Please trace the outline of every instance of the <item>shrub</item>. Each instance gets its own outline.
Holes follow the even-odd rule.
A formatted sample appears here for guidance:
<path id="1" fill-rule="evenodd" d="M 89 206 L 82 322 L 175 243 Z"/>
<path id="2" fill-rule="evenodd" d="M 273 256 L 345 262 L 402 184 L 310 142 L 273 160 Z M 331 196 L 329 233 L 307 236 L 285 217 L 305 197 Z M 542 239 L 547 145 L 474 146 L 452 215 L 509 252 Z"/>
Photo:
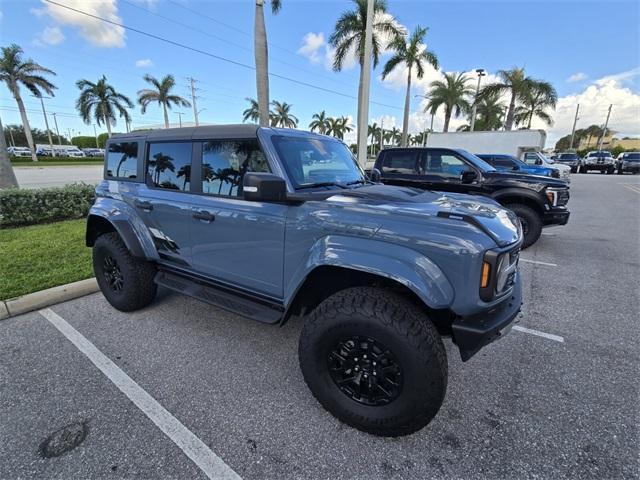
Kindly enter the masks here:
<path id="1" fill-rule="evenodd" d="M 83 184 L 73 184 L 68 186 L 40 189 L 12 189 L 0 190 L 0 227 L 19 226 L 42 223 L 61 220 L 81 218 L 87 215 L 95 197 L 94 186 Z"/>

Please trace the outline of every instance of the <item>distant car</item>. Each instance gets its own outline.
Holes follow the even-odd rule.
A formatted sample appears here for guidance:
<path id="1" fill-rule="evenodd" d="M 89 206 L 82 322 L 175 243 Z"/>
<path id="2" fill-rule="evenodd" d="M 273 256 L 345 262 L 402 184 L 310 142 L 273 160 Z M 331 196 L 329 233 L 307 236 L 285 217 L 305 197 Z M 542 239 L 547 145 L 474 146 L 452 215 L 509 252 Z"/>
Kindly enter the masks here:
<path id="1" fill-rule="evenodd" d="M 640 172 L 640 152 L 622 152 L 616 160 L 616 166 L 618 174 L 623 174 L 626 172 L 630 172 L 636 174 Z"/>
<path id="2" fill-rule="evenodd" d="M 81 150 L 85 153 L 86 157 L 104 157 L 104 149 L 94 148 L 85 148 Z"/>
<path id="3" fill-rule="evenodd" d="M 570 152 L 564 152 L 559 154 L 554 158 L 552 157 L 556 163 L 558 163 L 569 166 L 571 169 L 571 173 L 576 173 L 580 165 L 580 157 L 576 153 Z"/>
<path id="4" fill-rule="evenodd" d="M 615 170 L 614 159 L 609 151 L 591 151 L 581 160 L 580 173 L 587 173 L 591 170 L 597 170 L 603 173 L 612 174 Z"/>
<path id="5" fill-rule="evenodd" d="M 516 171 L 522 173 L 534 175 L 547 176 L 555 178 L 559 178 L 559 171 L 556 169 L 526 164 L 513 156 L 504 154 L 477 154 L 475 155 L 487 162 L 499 171 L 508 171 L 512 172 Z"/>
<path id="6" fill-rule="evenodd" d="M 9 147 L 8 149 L 7 147 L 7 152 L 11 155 L 18 157 L 31 157 L 31 151 L 29 148 L 25 147 Z"/>
<path id="7" fill-rule="evenodd" d="M 65 149 L 63 155 L 70 157 L 77 158 L 83 158 L 86 156 L 84 152 L 77 148 L 73 149 Z"/>
<path id="8" fill-rule="evenodd" d="M 569 182 L 571 181 L 570 177 L 571 169 L 569 166 L 555 162 L 555 161 L 548 158 L 538 151 L 531 151 L 522 153 L 522 159 L 526 164 L 540 166 L 550 168 L 554 168 L 558 170 L 560 175 L 559 179 Z"/>

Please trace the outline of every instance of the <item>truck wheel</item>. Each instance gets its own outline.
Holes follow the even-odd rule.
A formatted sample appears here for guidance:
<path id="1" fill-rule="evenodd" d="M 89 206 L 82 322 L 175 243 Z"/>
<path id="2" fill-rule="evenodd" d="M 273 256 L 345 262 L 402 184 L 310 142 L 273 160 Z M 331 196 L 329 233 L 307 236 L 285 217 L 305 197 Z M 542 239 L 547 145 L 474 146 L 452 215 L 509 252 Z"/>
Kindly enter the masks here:
<path id="1" fill-rule="evenodd" d="M 377 435 L 394 437 L 410 434 L 426 426 L 434 417 L 441 407 L 447 387 L 447 365 L 446 352 L 439 334 L 422 309 L 397 293 L 373 287 L 355 287 L 338 292 L 321 303 L 306 319 L 299 342 L 299 360 L 304 379 L 313 394 L 323 407 L 340 420 L 360 430 Z"/>
<path id="2" fill-rule="evenodd" d="M 127 312 L 143 308 L 152 302 L 156 294 L 157 286 L 154 281 L 156 269 L 152 263 L 132 256 L 118 234 L 113 232 L 99 236 L 96 240 L 93 249 L 93 266 L 98 284 L 103 294 L 109 303 L 118 310 Z"/>
<path id="3" fill-rule="evenodd" d="M 542 222 L 538 213 L 530 207 L 520 204 L 509 204 L 504 206 L 512 211 L 517 215 L 521 222 L 523 230 L 523 235 L 524 235 L 522 247 L 524 249 L 534 244 L 540 237 L 542 230 Z"/>
<path id="4" fill-rule="evenodd" d="M 571 173 L 575 174 L 577 171 L 578 170 L 577 167 L 571 167 Z"/>

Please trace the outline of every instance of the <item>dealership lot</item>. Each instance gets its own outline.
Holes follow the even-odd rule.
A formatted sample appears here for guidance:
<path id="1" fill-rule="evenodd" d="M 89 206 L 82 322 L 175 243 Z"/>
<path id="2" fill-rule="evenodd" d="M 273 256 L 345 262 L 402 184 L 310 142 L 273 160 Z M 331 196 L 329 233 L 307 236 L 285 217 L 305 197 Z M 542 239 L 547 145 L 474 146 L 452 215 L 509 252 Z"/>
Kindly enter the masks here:
<path id="1" fill-rule="evenodd" d="M 204 444 L 191 458 L 219 461 L 220 475 L 236 473 L 243 478 L 525 478 L 629 478 L 638 476 L 639 427 L 640 313 L 640 176 L 573 175 L 570 224 L 545 231 L 540 241 L 521 255 L 526 302 L 517 329 L 464 364 L 448 341 L 449 389 L 442 410 L 431 424 L 414 435 L 395 439 L 376 438 L 344 426 L 324 410 L 307 390 L 298 367 L 297 340 L 302 324 L 295 320 L 281 328 L 255 323 L 179 295 L 162 291 L 153 306 L 130 315 L 113 310 L 99 293 L 52 307 L 53 316 L 36 312 L 0 322 L 0 478 L 32 477 L 43 478 L 206 478 L 207 467 L 199 466 L 185 454 L 184 435 L 192 434 Z M 87 435 L 77 447 L 55 458 L 44 458 L 39 448 L 52 433 L 75 422 Z M 98 350 L 79 349 L 49 318 L 60 318 Z M 96 367 L 96 350 L 114 363 L 105 371 L 126 374 L 132 384 L 117 384 Z M 165 421 L 177 423 L 159 425 L 158 406 L 166 408 Z M 145 392 L 156 404 L 139 400 Z"/>

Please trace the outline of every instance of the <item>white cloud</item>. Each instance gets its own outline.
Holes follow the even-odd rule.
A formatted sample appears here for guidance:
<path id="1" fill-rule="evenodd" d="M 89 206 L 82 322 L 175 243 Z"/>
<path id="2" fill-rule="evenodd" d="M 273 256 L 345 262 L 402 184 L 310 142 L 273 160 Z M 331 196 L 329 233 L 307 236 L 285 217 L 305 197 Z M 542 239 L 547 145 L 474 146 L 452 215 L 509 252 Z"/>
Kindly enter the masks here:
<path id="1" fill-rule="evenodd" d="M 588 77 L 585 73 L 581 72 L 578 72 L 568 77 L 566 81 L 569 83 L 575 83 L 583 81 L 587 79 Z"/>
<path id="2" fill-rule="evenodd" d="M 309 59 L 313 64 L 321 62 L 321 58 L 319 51 L 322 47 L 326 47 L 324 35 L 321 31 L 320 33 L 308 32 L 303 38 L 303 46 L 298 49 L 297 53 Z"/>
<path id="3" fill-rule="evenodd" d="M 140 59 L 135 62 L 135 66 L 139 68 L 147 68 L 153 66 L 153 62 L 149 59 Z"/>
<path id="4" fill-rule="evenodd" d="M 554 126 L 548 129 L 547 146 L 552 148 L 559 138 L 570 133 L 573 123 L 576 106 L 580 105 L 579 117 L 577 128 L 585 128 L 593 124 L 598 125 L 604 124 L 609 106 L 613 105 L 608 127 L 616 132 L 616 136 L 620 137 L 629 136 L 640 136 L 640 93 L 625 85 L 625 83 L 633 80 L 640 75 L 640 67 L 632 70 L 598 79 L 586 87 L 581 92 L 572 94 L 559 98 L 556 111 L 551 113 L 555 121 Z M 534 119 L 533 128 L 547 128 L 538 120 Z"/>
<path id="5" fill-rule="evenodd" d="M 63 7 L 43 1 L 43 8 L 30 10 L 35 16 L 42 17 L 45 13 L 61 25 L 70 26 L 79 30 L 80 35 L 90 42 L 93 46 L 104 47 L 125 47 L 125 32 L 122 27 L 116 26 Z M 120 23 L 123 22 L 118 14 L 117 0 L 57 0 L 60 4 L 112 21 Z"/>
<path id="6" fill-rule="evenodd" d="M 60 28 L 56 26 L 52 27 L 48 26 L 33 40 L 36 45 L 58 45 L 64 41 L 65 37 Z"/>

